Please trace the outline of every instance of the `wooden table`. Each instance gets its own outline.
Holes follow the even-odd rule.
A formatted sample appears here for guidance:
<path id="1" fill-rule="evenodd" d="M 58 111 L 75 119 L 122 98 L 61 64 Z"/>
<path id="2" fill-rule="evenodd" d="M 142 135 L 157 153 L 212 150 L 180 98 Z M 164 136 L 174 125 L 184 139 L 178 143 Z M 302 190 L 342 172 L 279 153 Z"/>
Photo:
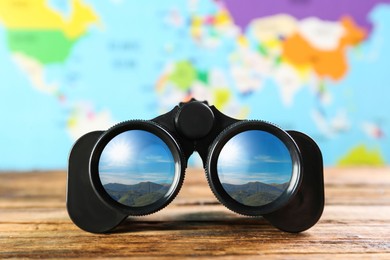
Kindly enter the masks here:
<path id="1" fill-rule="evenodd" d="M 278 231 L 263 219 L 243 217 L 231 212 L 217 202 L 209 188 L 202 170 L 188 170 L 184 185 L 178 197 L 166 208 L 155 214 L 126 221 L 115 233 L 107 235 L 90 234 L 79 229 L 70 221 L 65 208 L 66 172 L 45 172 L 0 174 L 0 258 L 90 258 L 131 257 L 143 259 L 157 257 L 168 259 L 190 257 L 209 258 L 217 256 L 224 259 L 257 259 L 262 256 L 268 259 L 301 259 L 312 258 L 343 259 L 359 258 L 364 259 L 390 259 L 390 168 L 371 168 L 341 169 L 333 168 L 325 170 L 326 196 L 326 206 L 320 222 L 311 229 L 300 234 L 291 234 Z"/>

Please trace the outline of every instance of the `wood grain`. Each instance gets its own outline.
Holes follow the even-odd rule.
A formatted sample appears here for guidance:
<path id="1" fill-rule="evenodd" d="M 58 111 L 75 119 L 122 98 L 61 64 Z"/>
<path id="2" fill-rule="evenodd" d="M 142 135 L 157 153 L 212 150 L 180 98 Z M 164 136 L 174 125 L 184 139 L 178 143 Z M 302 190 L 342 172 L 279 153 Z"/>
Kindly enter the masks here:
<path id="1" fill-rule="evenodd" d="M 261 218 L 248 218 L 233 213 L 218 203 L 208 186 L 203 171 L 192 169 L 188 170 L 185 182 L 178 196 L 168 207 L 157 213 L 144 217 L 128 219 L 114 233 L 106 235 L 90 234 L 79 229 L 70 221 L 65 208 L 66 178 L 65 172 L 0 173 L 0 258 L 126 258 L 149 259 L 157 257 L 163 259 L 204 258 L 217 257 L 223 259 L 258 259 L 262 256 L 268 259 L 314 259 L 318 258 L 331 259 L 390 259 L 390 168 L 327 168 L 325 174 L 326 206 L 321 220 L 311 229 L 300 234 L 289 234 L 277 230 Z"/>

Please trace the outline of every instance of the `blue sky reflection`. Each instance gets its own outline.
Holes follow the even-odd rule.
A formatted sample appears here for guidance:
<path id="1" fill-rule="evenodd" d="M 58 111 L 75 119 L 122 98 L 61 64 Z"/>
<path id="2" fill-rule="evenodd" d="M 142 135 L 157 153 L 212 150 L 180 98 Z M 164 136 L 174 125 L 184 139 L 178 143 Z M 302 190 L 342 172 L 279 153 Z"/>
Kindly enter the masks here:
<path id="1" fill-rule="evenodd" d="M 245 184 L 249 182 L 260 182 L 268 184 L 274 183 L 279 184 L 289 182 L 292 172 L 292 160 L 289 151 L 282 141 L 270 133 L 258 130 L 250 130 L 239 134 L 230 139 L 223 148 L 219 156 L 217 165 L 218 175 L 221 183 L 236 184 Z"/>
<path id="2" fill-rule="evenodd" d="M 103 185 L 110 183 L 117 183 L 129 185 L 136 184 L 143 182 L 152 182 L 160 184 L 170 184 L 173 182 L 175 173 L 175 164 L 173 156 L 169 148 L 160 138 L 153 134 L 142 130 L 130 130 L 122 133 L 113 138 L 106 146 L 103 151 L 99 163 L 99 172 L 101 181 Z"/>

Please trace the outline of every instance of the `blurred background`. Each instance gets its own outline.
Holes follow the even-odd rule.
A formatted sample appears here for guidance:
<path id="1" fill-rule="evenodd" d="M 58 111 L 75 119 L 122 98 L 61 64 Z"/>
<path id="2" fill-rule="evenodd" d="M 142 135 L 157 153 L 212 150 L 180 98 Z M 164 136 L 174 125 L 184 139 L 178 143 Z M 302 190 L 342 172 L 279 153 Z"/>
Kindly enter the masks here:
<path id="1" fill-rule="evenodd" d="M 371 0 L 361 1 L 284 0 L 274 1 L 199 0 L 133 1 L 116 0 L 106 1 L 77 0 L 0 0 L 0 171 L 10 171 L 65 169 L 69 152 L 75 140 L 86 132 L 106 129 L 118 122 L 130 119 L 150 119 L 173 108 L 177 103 L 193 97 L 207 101 L 232 117 L 268 120 L 286 129 L 293 129 L 307 133 L 317 142 L 322 150 L 326 166 L 386 165 L 390 163 L 390 104 L 390 1 Z"/>

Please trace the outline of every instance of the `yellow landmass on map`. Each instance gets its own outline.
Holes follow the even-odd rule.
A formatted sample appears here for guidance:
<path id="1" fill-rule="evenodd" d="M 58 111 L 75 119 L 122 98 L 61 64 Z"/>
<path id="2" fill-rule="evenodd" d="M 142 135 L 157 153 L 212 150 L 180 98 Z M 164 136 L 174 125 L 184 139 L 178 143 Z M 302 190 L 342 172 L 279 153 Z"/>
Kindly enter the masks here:
<path id="1" fill-rule="evenodd" d="M 384 166 L 385 164 L 385 160 L 379 148 L 370 148 L 362 144 L 353 148 L 344 156 L 337 162 L 338 166 Z"/>
<path id="2" fill-rule="evenodd" d="M 3 23 L 6 28 L 12 30 L 58 30 L 63 31 L 66 36 L 70 39 L 74 39 L 84 34 L 90 24 L 98 22 L 98 17 L 90 6 L 86 5 L 80 0 L 71 0 L 71 15 L 68 17 L 64 17 L 59 13 L 52 9 L 47 5 L 46 0 L 0 0 L 0 23 Z"/>

